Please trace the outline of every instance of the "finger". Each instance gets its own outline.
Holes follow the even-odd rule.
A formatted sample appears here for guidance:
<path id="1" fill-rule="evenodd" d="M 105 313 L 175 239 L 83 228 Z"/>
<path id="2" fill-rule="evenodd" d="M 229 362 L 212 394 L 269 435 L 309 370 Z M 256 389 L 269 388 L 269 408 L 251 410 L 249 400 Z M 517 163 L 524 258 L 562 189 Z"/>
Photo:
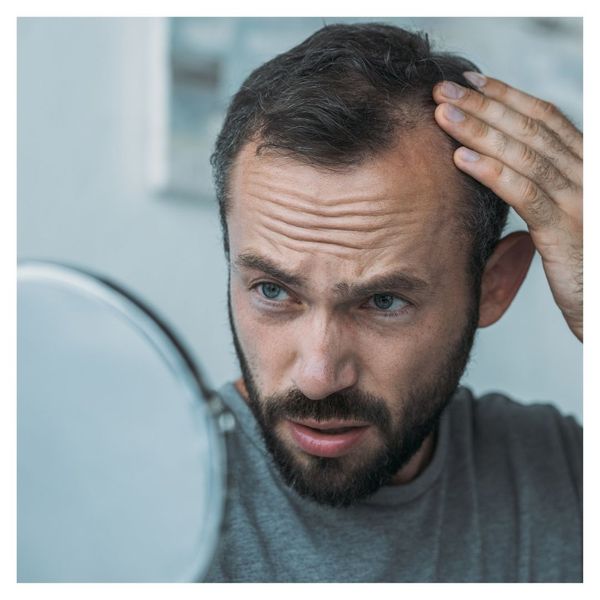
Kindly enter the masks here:
<path id="1" fill-rule="evenodd" d="M 497 195 L 514 208 L 533 231 L 556 226 L 562 217 L 562 213 L 556 204 L 533 182 L 497 159 L 481 155 L 469 149 L 462 147 L 455 150 L 454 159 L 456 166 L 492 190 Z"/>
<path id="2" fill-rule="evenodd" d="M 568 179 L 554 166 L 552 162 L 525 144 L 514 139 L 477 118 L 462 112 L 457 107 L 447 104 L 441 104 L 436 108 L 435 115 L 436 120 L 441 127 L 453 137 L 466 146 L 475 150 L 480 153 L 501 161 L 517 173 L 531 180 L 554 201 L 567 205 L 573 203 L 574 193 L 578 189 L 575 183 Z"/>
<path id="3" fill-rule="evenodd" d="M 531 147 L 541 155 L 549 158 L 557 169 L 565 176 L 581 186 L 583 182 L 583 168 L 581 159 L 577 156 L 562 142 L 557 133 L 546 127 L 538 120 L 522 114 L 507 106 L 476 91 L 459 85 L 453 82 L 442 82 L 435 87 L 433 93 L 434 100 L 439 103 L 447 102 L 459 107 L 465 112 L 482 120 L 511 137 Z"/>
<path id="4" fill-rule="evenodd" d="M 579 158 L 583 158 L 583 135 L 560 111 L 555 105 L 518 90 L 499 80 L 484 76 L 478 73 L 467 72 L 462 74 L 486 96 L 502 103 L 526 116 L 541 121 L 558 134 L 565 143 Z"/>

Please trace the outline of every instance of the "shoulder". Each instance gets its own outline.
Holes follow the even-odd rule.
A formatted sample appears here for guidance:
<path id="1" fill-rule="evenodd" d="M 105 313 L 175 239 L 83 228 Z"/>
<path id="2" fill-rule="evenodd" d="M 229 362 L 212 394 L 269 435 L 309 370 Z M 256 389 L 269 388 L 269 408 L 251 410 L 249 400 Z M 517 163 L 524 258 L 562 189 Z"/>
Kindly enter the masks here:
<path id="1" fill-rule="evenodd" d="M 472 398 L 474 419 L 482 433 L 493 434 L 505 440 L 518 440 L 523 447 L 533 451 L 545 449 L 550 446 L 569 454 L 582 449 L 582 428 L 573 416 L 565 415 L 555 406 L 549 403 L 537 403 L 525 404 L 517 401 L 504 394 L 495 392 L 486 394 L 478 398 Z"/>
<path id="2" fill-rule="evenodd" d="M 456 438 L 465 440 L 475 454 L 477 462 L 486 466 L 508 464 L 513 472 L 526 473 L 529 480 L 542 479 L 546 481 L 559 477 L 567 477 L 579 492 L 582 486 L 583 429 L 573 416 L 565 415 L 553 405 L 548 403 L 537 403 L 525 404 L 517 401 L 505 394 L 496 392 L 476 397 L 467 388 L 461 388 L 451 406 L 452 429 Z"/>
<path id="3" fill-rule="evenodd" d="M 527 404 L 517 401 L 503 393 L 493 392 L 477 397 L 467 388 L 461 387 L 452 402 L 451 410 L 454 414 L 454 420 L 468 421 L 469 425 L 477 432 L 483 432 L 495 438 L 518 437 L 525 443 L 560 442 L 568 446 L 577 445 L 582 437 L 582 427 L 572 415 L 564 415 L 554 404 L 537 402 Z"/>
<path id="4" fill-rule="evenodd" d="M 449 449 L 446 470 L 448 485 L 459 512 L 467 505 L 481 526 L 479 533 L 485 556 L 494 557 L 490 563 L 502 573 L 502 580 L 529 581 L 581 581 L 582 518 L 582 428 L 573 417 L 563 415 L 555 406 L 546 403 L 524 404 L 501 393 L 489 393 L 478 398 L 465 388 L 461 388 L 449 405 Z"/>

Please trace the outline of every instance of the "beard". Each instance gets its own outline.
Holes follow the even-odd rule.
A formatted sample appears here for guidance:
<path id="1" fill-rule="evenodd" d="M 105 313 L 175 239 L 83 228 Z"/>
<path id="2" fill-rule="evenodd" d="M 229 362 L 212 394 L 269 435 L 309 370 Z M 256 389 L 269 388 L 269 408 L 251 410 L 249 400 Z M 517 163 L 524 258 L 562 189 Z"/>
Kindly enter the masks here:
<path id="1" fill-rule="evenodd" d="M 247 402 L 258 423 L 267 449 L 275 466 L 285 483 L 303 497 L 324 505 L 335 507 L 348 507 L 372 495 L 383 486 L 389 484 L 394 476 L 418 451 L 428 437 L 436 432 L 440 418 L 455 392 L 468 361 L 477 327 L 479 307 L 478 296 L 474 294 L 466 316 L 466 322 L 457 340 L 446 348 L 434 375 L 428 381 L 407 383 L 406 389 L 393 391 L 401 393 L 401 397 L 386 399 L 352 388 L 315 401 L 307 397 L 298 389 L 292 388 L 285 393 L 262 397 L 253 374 L 240 343 L 233 319 L 230 290 L 228 296 L 228 314 L 235 348 L 248 396 Z M 320 421 L 334 419 L 367 422 L 377 429 L 381 443 L 376 452 L 361 452 L 359 457 L 350 454 L 338 457 L 320 457 L 294 451 L 276 431 L 277 426 L 287 420 L 314 419 Z M 400 407 L 395 420 L 388 406 Z"/>

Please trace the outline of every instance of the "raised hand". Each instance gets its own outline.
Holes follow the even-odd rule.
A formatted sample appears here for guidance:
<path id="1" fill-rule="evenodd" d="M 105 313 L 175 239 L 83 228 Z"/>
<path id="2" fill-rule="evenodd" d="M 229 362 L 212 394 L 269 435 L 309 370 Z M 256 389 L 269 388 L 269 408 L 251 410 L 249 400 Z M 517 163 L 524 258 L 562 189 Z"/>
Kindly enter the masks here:
<path id="1" fill-rule="evenodd" d="M 502 199 L 514 208 L 527 224 L 534 244 L 542 259 L 543 265 L 553 296 L 573 333 L 583 342 L 583 134 L 553 105 L 516 89 L 500 81 L 467 71 L 465 78 L 477 87 L 477 91 L 449 82 L 441 82 L 433 89 L 433 98 L 438 104 L 434 116 L 440 127 L 464 146 L 455 150 L 454 161 L 457 167 L 491 189 Z"/>

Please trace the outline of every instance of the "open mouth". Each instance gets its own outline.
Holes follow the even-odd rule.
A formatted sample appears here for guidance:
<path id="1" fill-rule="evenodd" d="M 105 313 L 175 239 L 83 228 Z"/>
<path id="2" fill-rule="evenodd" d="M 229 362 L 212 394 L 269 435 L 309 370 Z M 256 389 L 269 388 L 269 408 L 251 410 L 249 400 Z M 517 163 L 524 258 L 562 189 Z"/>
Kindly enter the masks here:
<path id="1" fill-rule="evenodd" d="M 340 422 L 319 423 L 314 421 L 305 421 L 301 422 L 287 421 L 293 438 L 300 449 L 312 455 L 324 457 L 338 457 L 348 453 L 359 443 L 363 436 L 369 428 L 369 424 L 360 423 L 349 426 Z"/>
<path id="2" fill-rule="evenodd" d="M 334 435 L 343 433 L 357 428 L 357 426 L 348 427 L 344 427 L 324 429 L 305 426 L 308 428 L 318 433 L 329 435 Z"/>
<path id="3" fill-rule="evenodd" d="M 305 419 L 301 420 L 294 420 L 293 422 L 299 425 L 325 433 L 333 433 L 370 425 L 370 423 L 358 421 L 337 419 L 331 419 L 327 421 L 319 421 L 312 419 Z"/>

